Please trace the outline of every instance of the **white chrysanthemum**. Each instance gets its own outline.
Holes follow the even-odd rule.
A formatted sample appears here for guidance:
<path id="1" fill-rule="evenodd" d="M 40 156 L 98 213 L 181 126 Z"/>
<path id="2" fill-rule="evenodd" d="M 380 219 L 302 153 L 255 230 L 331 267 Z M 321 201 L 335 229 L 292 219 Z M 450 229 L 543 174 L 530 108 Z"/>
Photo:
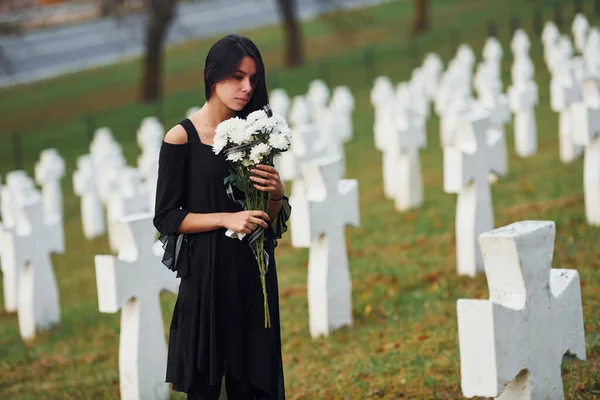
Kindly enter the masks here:
<path id="1" fill-rule="evenodd" d="M 243 166 L 248 167 L 252 166 L 254 165 L 252 161 L 250 159 L 244 158 L 241 162 Z"/>
<path id="2" fill-rule="evenodd" d="M 262 119 L 266 119 L 267 118 L 267 114 L 261 109 L 262 110 L 258 110 L 251 113 L 247 116 L 246 121 L 250 124 Z"/>
<path id="3" fill-rule="evenodd" d="M 265 143 L 258 143 L 258 144 L 252 147 L 250 154 L 250 159 L 255 165 L 260 163 L 260 162 L 264 157 L 265 156 L 269 154 L 271 150 L 271 147 Z"/>
<path id="4" fill-rule="evenodd" d="M 260 119 L 250 124 L 246 127 L 245 133 L 246 143 L 251 142 L 254 138 L 255 135 L 258 135 L 263 132 L 270 132 L 272 125 L 268 118 Z"/>
<path id="5" fill-rule="evenodd" d="M 286 125 L 282 126 L 278 126 L 277 128 L 277 132 L 282 135 L 285 136 L 288 141 L 291 141 L 292 134 L 292 130 Z"/>
<path id="6" fill-rule="evenodd" d="M 216 133 L 215 137 L 220 136 L 226 136 L 231 143 L 238 145 L 242 143 L 243 135 L 244 131 L 246 128 L 246 121 L 238 117 L 234 117 L 224 121 L 218 125 L 216 129 Z"/>
<path id="7" fill-rule="evenodd" d="M 271 119 L 271 123 L 273 127 L 273 131 L 285 135 L 288 139 L 288 141 L 291 137 L 291 131 L 286 121 L 281 115 L 277 114 L 274 113 L 272 117 L 269 119 Z"/>
<path id="8" fill-rule="evenodd" d="M 287 125 L 287 121 L 279 114 L 275 113 L 274 112 L 272 117 L 271 117 L 275 122 L 278 125 Z"/>
<path id="9" fill-rule="evenodd" d="M 272 147 L 276 149 L 283 150 L 287 150 L 290 144 L 289 141 L 285 135 L 281 133 L 275 133 L 270 135 L 268 144 Z"/>
<path id="10" fill-rule="evenodd" d="M 213 143 L 212 149 L 215 154 L 219 154 L 225 147 L 228 143 L 228 141 L 227 136 L 221 135 L 215 135 Z"/>
<path id="11" fill-rule="evenodd" d="M 238 152 L 229 153 L 226 158 L 228 161 L 237 162 L 243 159 L 244 157 L 244 152 L 242 151 L 236 151 Z"/>

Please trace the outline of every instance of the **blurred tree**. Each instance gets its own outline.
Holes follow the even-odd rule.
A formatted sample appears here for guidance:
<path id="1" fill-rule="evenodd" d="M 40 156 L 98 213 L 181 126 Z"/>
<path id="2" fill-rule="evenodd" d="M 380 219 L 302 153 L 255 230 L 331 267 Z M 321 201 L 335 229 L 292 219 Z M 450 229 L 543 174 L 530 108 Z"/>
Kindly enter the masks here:
<path id="1" fill-rule="evenodd" d="M 282 18 L 285 41 L 285 51 L 284 66 L 291 67 L 302 65 L 304 61 L 304 53 L 301 29 L 296 11 L 296 0 L 277 0 L 278 7 Z"/>
<path id="2" fill-rule="evenodd" d="M 23 28 L 22 23 L 9 21 L 0 23 L 0 38 L 12 36 L 21 37 L 23 32 Z M 12 75 L 15 71 L 12 60 L 11 60 L 4 47 L 4 43 L 0 42 L 0 75 Z"/>
<path id="3" fill-rule="evenodd" d="M 159 100 L 162 96 L 163 92 L 163 58 L 164 42 L 170 24 L 173 20 L 175 13 L 178 0 L 100 0 L 100 13 L 105 16 L 116 16 L 118 19 L 122 14 L 134 9 L 143 9 L 148 13 L 145 37 L 145 51 L 142 59 L 141 72 L 141 78 L 139 90 L 139 99 L 143 102 L 150 102 Z"/>
<path id="4" fill-rule="evenodd" d="M 412 34 L 417 35 L 426 31 L 429 29 L 429 13 L 430 9 L 428 0 L 413 0 L 414 8 L 413 20 L 412 25 Z"/>
<path id="5" fill-rule="evenodd" d="M 146 49 L 142 65 L 142 77 L 140 91 L 140 99 L 143 101 L 155 101 L 161 98 L 163 90 L 163 57 L 164 41 L 170 24 L 174 17 L 177 0 L 144 0 L 149 13 L 149 18 L 146 29 L 146 39 L 145 43 Z"/>

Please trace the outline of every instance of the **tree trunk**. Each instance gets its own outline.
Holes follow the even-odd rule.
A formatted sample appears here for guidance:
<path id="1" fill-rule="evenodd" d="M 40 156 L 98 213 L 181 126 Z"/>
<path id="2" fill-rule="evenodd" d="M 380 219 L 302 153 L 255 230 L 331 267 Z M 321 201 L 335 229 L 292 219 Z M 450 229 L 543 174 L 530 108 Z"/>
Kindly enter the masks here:
<path id="1" fill-rule="evenodd" d="M 148 10 L 150 15 L 147 27 L 146 38 L 146 49 L 144 57 L 142 61 L 142 75 L 140 91 L 140 100 L 143 102 L 151 102 L 159 100 L 162 96 L 163 92 L 163 54 L 164 40 L 170 23 L 173 17 L 176 4 L 176 0 L 152 0 Z"/>
<path id="2" fill-rule="evenodd" d="M 283 25 L 285 40 L 285 54 L 284 65 L 288 67 L 303 65 L 304 59 L 302 37 L 301 28 L 298 22 L 295 7 L 295 0 L 277 0 L 279 8 L 283 21 Z"/>
<path id="3" fill-rule="evenodd" d="M 414 7 L 414 11 L 412 27 L 412 33 L 416 35 L 424 32 L 429 29 L 429 0 L 413 0 Z"/>

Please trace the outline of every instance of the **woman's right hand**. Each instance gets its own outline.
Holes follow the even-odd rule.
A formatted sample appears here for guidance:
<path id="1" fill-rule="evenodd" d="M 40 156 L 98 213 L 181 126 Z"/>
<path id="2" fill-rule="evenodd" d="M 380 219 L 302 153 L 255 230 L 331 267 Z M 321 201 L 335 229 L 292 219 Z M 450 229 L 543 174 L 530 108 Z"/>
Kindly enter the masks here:
<path id="1" fill-rule="evenodd" d="M 268 225 L 266 221 L 270 221 L 268 214 L 262 211 L 252 210 L 248 211 L 243 211 L 235 213 L 230 213 L 225 216 L 223 224 L 225 228 L 235 232 L 250 234 L 260 226 L 266 229 Z"/>

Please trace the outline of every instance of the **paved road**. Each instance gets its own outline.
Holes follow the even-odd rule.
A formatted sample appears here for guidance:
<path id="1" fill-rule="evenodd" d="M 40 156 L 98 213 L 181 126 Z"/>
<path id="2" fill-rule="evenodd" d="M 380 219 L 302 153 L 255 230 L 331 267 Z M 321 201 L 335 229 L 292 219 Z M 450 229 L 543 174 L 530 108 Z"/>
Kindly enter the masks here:
<path id="1" fill-rule="evenodd" d="M 139 14 L 120 19 L 110 18 L 58 28 L 42 30 L 28 33 L 21 37 L 0 37 L 0 67 L 0 87 L 48 78 L 66 73 L 113 63 L 131 57 L 137 56 L 143 52 L 145 15 Z M 279 23 L 279 14 L 274 0 L 204 0 L 203 2 L 182 4 L 178 7 L 176 20 L 171 24 L 166 43 L 171 44 L 202 37 Z M 325 11 L 324 0 L 297 0 L 299 14 L 302 19 L 308 19 Z M 387 0 L 339 0 L 330 2 L 340 8 L 349 8 L 380 3 Z M 11 61 L 7 63 L 1 61 L 3 58 Z"/>

